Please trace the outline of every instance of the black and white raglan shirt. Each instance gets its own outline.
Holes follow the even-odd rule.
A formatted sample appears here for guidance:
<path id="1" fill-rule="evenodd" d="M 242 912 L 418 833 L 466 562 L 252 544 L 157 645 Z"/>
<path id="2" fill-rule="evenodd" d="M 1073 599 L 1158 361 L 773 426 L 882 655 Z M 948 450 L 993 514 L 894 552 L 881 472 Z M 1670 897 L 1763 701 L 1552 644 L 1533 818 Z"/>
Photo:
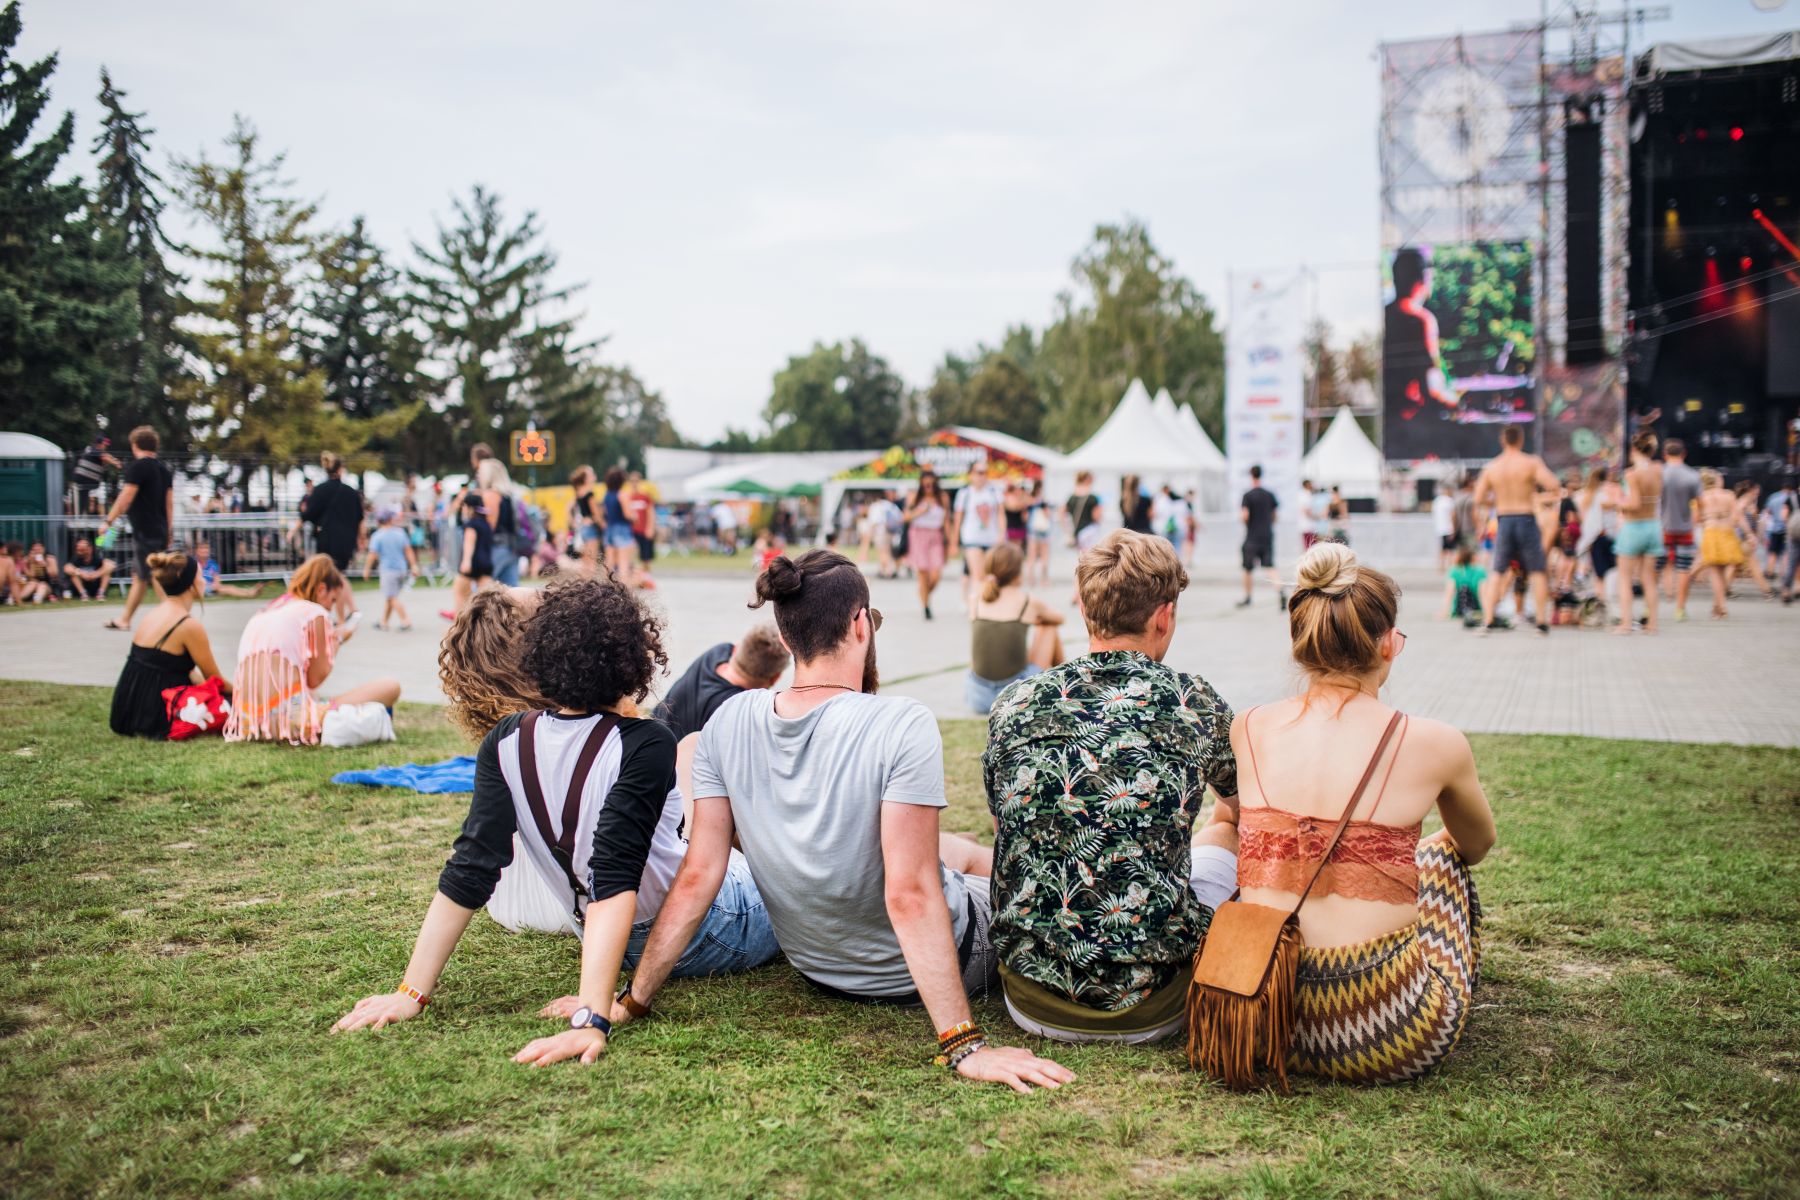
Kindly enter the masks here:
<path id="1" fill-rule="evenodd" d="M 591 768 L 583 792 L 572 858 L 578 877 L 585 871 L 592 901 L 636 890 L 636 923 L 655 918 L 685 853 L 686 843 L 680 836 L 683 804 L 675 782 L 676 740 L 666 726 L 655 720 L 626 718 L 609 734 Z M 469 812 L 439 881 L 439 892 L 471 910 L 484 907 L 494 893 L 502 870 L 513 863 L 513 835 L 518 834 L 524 860 L 557 895 L 569 895 L 569 904 L 584 911 L 588 902 L 572 895 L 567 876 L 551 855 L 531 815 L 520 775 L 520 715 L 509 715 L 486 736 L 477 753 L 475 784 Z M 534 726 L 538 775 L 550 820 L 558 833 L 568 787 L 582 747 L 600 715 L 576 717 L 547 713 Z"/>

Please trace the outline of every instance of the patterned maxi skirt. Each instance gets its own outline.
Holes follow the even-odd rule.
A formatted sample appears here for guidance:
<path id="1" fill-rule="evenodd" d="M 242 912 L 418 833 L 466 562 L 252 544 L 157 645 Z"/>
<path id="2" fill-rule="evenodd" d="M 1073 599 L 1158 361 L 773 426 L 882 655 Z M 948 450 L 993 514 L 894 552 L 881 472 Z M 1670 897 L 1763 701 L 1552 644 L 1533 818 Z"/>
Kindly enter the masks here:
<path id="1" fill-rule="evenodd" d="M 1366 943 L 1323 949 L 1303 948 L 1295 979 L 1296 1022 L 1288 1069 L 1348 1083 L 1390 1083 L 1416 1078 L 1439 1064 L 1458 1043 L 1468 1017 L 1479 970 L 1481 911 L 1469 868 L 1446 840 L 1421 843 L 1415 855 L 1419 874 L 1418 923 Z"/>

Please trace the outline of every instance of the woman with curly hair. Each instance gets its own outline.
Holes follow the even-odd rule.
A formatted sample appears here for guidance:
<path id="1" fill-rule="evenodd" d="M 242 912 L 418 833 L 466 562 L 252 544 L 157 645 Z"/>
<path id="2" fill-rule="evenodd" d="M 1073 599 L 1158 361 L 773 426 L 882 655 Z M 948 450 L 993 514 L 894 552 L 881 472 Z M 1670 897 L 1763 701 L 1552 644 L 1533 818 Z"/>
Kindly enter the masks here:
<path id="1" fill-rule="evenodd" d="M 503 716 L 481 741 L 470 808 L 397 990 L 363 998 L 333 1029 L 377 1028 L 417 1016 L 430 999 L 449 956 L 477 910 L 490 902 L 503 869 L 513 864 L 515 833 L 527 868 L 561 899 L 583 941 L 579 992 L 546 1005 L 541 1015 L 569 1018 L 566 1033 L 531 1043 L 515 1060 L 537 1064 L 575 1056 L 594 1063 L 605 1048 L 613 1002 L 642 1015 L 627 989 L 614 994 L 621 967 L 635 964 L 684 854 L 681 793 L 676 786 L 677 743 L 665 725 L 631 715 L 667 659 L 660 624 L 629 591 L 614 582 L 570 577 L 549 584 L 517 635 L 518 672 L 549 704 L 544 710 Z M 685 976 L 703 976 L 745 970 L 768 961 L 779 952 L 758 890 L 743 859 L 734 852 L 725 884 L 675 969 Z M 460 722 L 478 721 L 466 699 Z"/>

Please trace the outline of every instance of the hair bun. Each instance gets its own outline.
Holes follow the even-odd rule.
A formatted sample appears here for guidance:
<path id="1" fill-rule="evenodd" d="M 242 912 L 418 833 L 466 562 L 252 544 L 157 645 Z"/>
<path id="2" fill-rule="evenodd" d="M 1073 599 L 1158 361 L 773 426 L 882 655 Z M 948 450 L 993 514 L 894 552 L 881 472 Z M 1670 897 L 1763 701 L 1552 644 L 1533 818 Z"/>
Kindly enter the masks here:
<path id="1" fill-rule="evenodd" d="M 756 585 L 756 596 L 765 601 L 782 601 L 797 595 L 804 585 L 804 574 L 788 556 L 777 556 L 758 577 Z"/>
<path id="2" fill-rule="evenodd" d="M 1358 576 L 1358 564 L 1354 552 L 1340 542 L 1318 541 L 1302 555 L 1297 567 L 1297 589 L 1312 590 L 1333 597 L 1342 594 L 1356 583 Z"/>

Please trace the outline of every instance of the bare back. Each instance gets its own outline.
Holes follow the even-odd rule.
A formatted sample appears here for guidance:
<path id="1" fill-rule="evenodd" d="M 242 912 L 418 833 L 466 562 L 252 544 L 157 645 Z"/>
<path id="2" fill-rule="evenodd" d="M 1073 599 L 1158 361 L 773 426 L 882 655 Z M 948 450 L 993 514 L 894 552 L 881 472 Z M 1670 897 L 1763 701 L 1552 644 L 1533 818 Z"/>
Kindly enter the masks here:
<path id="1" fill-rule="evenodd" d="M 1621 518 L 1626 521 L 1651 520 L 1660 516 L 1660 499 L 1663 488 L 1663 472 L 1661 466 L 1653 461 L 1627 468 L 1624 480 L 1628 499 L 1635 503 L 1622 503 L 1620 507 Z"/>
<path id="2" fill-rule="evenodd" d="M 1532 515 L 1535 511 L 1535 498 L 1541 484 L 1550 475 L 1548 469 L 1536 455 L 1508 449 L 1504 451 L 1483 470 L 1482 475 L 1494 498 L 1495 510 L 1498 515 Z M 1549 487 L 1556 486 L 1552 476 Z"/>

